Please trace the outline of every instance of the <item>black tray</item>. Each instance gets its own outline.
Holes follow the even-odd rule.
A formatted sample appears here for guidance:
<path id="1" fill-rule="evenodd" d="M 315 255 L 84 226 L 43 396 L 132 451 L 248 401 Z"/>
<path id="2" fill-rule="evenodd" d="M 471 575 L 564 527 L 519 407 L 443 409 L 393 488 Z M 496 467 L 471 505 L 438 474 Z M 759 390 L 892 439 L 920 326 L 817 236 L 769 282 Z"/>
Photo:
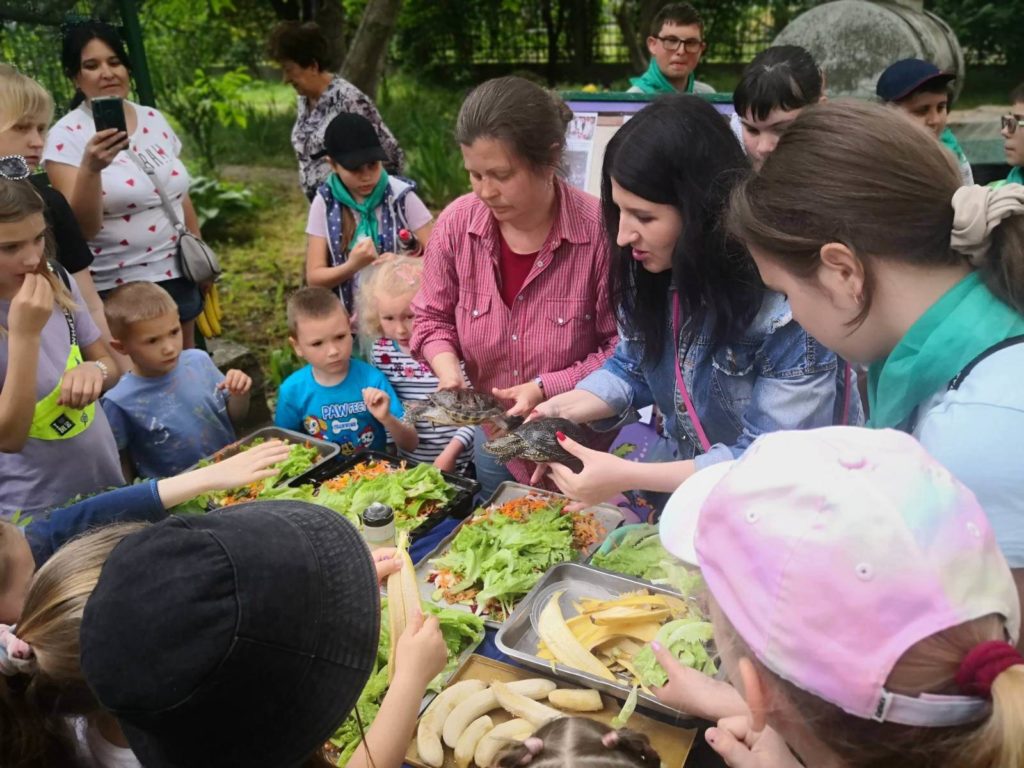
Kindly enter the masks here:
<path id="1" fill-rule="evenodd" d="M 337 455 L 320 463 L 307 473 L 292 480 L 289 485 L 293 487 L 306 484 L 311 484 L 318 488 L 323 481 L 343 475 L 358 464 L 370 460 L 382 461 L 397 467 L 403 463 L 410 469 L 421 463 L 410 459 L 405 459 L 381 452 L 364 450 L 347 456 Z M 410 539 L 414 541 L 422 537 L 447 517 L 466 518 L 473 509 L 473 500 L 481 486 L 474 480 L 458 475 L 442 472 L 442 476 L 449 485 L 456 489 L 456 494 L 448 504 L 440 507 L 417 527 L 410 532 Z"/>

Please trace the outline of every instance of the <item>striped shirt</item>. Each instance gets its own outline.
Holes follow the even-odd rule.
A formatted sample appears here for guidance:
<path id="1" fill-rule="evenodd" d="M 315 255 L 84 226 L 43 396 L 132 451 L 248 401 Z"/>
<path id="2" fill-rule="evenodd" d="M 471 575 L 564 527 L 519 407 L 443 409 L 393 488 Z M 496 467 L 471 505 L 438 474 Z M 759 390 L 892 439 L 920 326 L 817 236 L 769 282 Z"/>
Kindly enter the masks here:
<path id="1" fill-rule="evenodd" d="M 427 366 L 413 358 L 390 339 L 382 337 L 374 345 L 372 351 L 372 363 L 387 377 L 402 403 L 427 399 L 428 395 L 437 390 L 438 380 L 433 371 Z M 421 462 L 432 463 L 454 438 L 463 444 L 464 448 L 456 460 L 456 471 L 462 473 L 471 461 L 474 427 L 439 426 L 423 420 L 416 422 L 416 429 L 419 436 L 419 444 L 416 450 L 410 452 L 398 449 L 399 456 Z"/>
<path id="2" fill-rule="evenodd" d="M 421 288 L 413 302 L 416 319 L 411 345 L 413 356 L 429 361 L 442 352 L 453 352 L 464 361 L 469 381 L 477 391 L 488 392 L 541 378 L 546 397 L 571 390 L 578 381 L 599 368 L 614 350 L 617 340 L 614 313 L 609 300 L 610 261 L 597 198 L 557 180 L 557 214 L 549 234 L 511 307 L 502 302 L 500 287 L 500 238 L 498 225 L 485 204 L 472 194 L 460 197 L 442 212 L 426 248 Z M 528 482 L 532 465 L 513 461 L 508 467 L 520 482 Z"/>

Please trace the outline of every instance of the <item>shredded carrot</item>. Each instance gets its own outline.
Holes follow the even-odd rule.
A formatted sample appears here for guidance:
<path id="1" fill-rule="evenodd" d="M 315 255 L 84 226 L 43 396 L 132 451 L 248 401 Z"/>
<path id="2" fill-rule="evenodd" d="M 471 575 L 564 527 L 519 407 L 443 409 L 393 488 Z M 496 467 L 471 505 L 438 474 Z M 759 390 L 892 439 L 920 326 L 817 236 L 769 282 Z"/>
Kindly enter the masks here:
<path id="1" fill-rule="evenodd" d="M 325 481 L 321 484 L 332 491 L 339 491 L 358 481 L 367 480 L 405 470 L 407 462 L 403 461 L 397 466 L 383 461 L 372 460 L 361 462 L 342 475 Z"/>

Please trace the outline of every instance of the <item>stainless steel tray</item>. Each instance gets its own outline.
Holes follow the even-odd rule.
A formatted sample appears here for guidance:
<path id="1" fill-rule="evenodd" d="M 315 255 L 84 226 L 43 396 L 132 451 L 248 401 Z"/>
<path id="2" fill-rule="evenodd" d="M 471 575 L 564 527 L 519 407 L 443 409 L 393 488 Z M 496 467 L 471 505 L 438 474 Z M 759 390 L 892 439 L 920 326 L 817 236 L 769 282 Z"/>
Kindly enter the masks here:
<path id="1" fill-rule="evenodd" d="M 653 594 L 663 594 L 679 597 L 677 592 L 644 581 L 598 569 L 580 563 L 560 563 L 549 569 L 517 607 L 498 631 L 495 642 L 498 648 L 508 656 L 525 665 L 586 687 L 594 688 L 624 700 L 628 697 L 632 687 L 625 680 L 617 684 L 568 666 L 539 658 L 536 654 L 539 638 L 534 628 L 535 614 L 539 612 L 551 594 L 558 589 L 566 590 L 559 603 L 567 620 L 577 613 L 571 602 L 585 596 L 613 598 L 624 593 L 643 589 Z M 689 718 L 685 713 L 681 713 L 640 690 L 638 699 L 643 707 L 669 716 Z"/>
<path id="2" fill-rule="evenodd" d="M 445 675 L 442 679 L 441 690 L 447 689 L 453 678 L 459 675 L 462 669 L 473 655 L 486 636 L 486 630 L 480 639 L 472 643 L 463 650 L 457 658 L 457 662 L 449 674 Z M 422 714 L 429 705 L 438 694 L 432 691 L 427 691 L 421 700 L 418 714 Z"/>
<path id="3" fill-rule="evenodd" d="M 206 459 L 219 461 L 232 457 L 259 439 L 269 440 L 278 439 L 290 444 L 308 445 L 316 449 L 319 455 L 319 459 L 316 466 L 328 459 L 332 458 L 340 452 L 340 446 L 335 443 L 317 438 L 295 431 L 274 426 L 269 426 L 258 429 L 245 437 L 241 438 L 210 455 Z M 308 473 L 304 473 L 293 479 L 283 479 L 276 484 L 283 485 L 291 482 L 295 484 Z M 198 468 L 198 462 L 186 471 Z"/>
<path id="4" fill-rule="evenodd" d="M 421 597 L 424 601 L 463 611 L 470 612 L 470 607 L 460 604 L 451 604 L 444 601 L 435 601 L 432 596 L 436 590 L 433 584 L 428 580 L 432 569 L 430 561 L 448 552 L 452 541 L 467 522 L 473 519 L 472 515 L 464 520 L 427 555 L 420 560 L 415 569 Z M 546 495 L 555 498 L 566 498 L 553 493 L 514 482 L 503 482 L 485 506 L 499 505 L 511 500 L 532 494 Z M 592 513 L 605 529 L 606 534 L 618 527 L 624 520 L 622 513 L 615 505 L 599 504 L 584 510 Z M 598 541 L 579 557 L 582 561 L 588 558 L 602 542 Z M 484 616 L 485 625 L 492 628 L 499 628 L 502 623 Z"/>

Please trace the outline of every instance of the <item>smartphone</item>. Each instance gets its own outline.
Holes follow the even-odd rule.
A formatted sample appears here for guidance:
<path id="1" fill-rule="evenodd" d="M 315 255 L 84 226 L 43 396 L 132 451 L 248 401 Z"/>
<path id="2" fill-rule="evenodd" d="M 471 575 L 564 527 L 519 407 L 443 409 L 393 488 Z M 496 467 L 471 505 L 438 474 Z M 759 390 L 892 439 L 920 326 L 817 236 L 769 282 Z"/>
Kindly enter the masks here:
<path id="1" fill-rule="evenodd" d="M 99 97 L 92 99 L 91 105 L 94 118 L 95 128 L 97 132 L 111 128 L 115 128 L 127 134 L 127 129 L 123 101 L 120 97 Z"/>

